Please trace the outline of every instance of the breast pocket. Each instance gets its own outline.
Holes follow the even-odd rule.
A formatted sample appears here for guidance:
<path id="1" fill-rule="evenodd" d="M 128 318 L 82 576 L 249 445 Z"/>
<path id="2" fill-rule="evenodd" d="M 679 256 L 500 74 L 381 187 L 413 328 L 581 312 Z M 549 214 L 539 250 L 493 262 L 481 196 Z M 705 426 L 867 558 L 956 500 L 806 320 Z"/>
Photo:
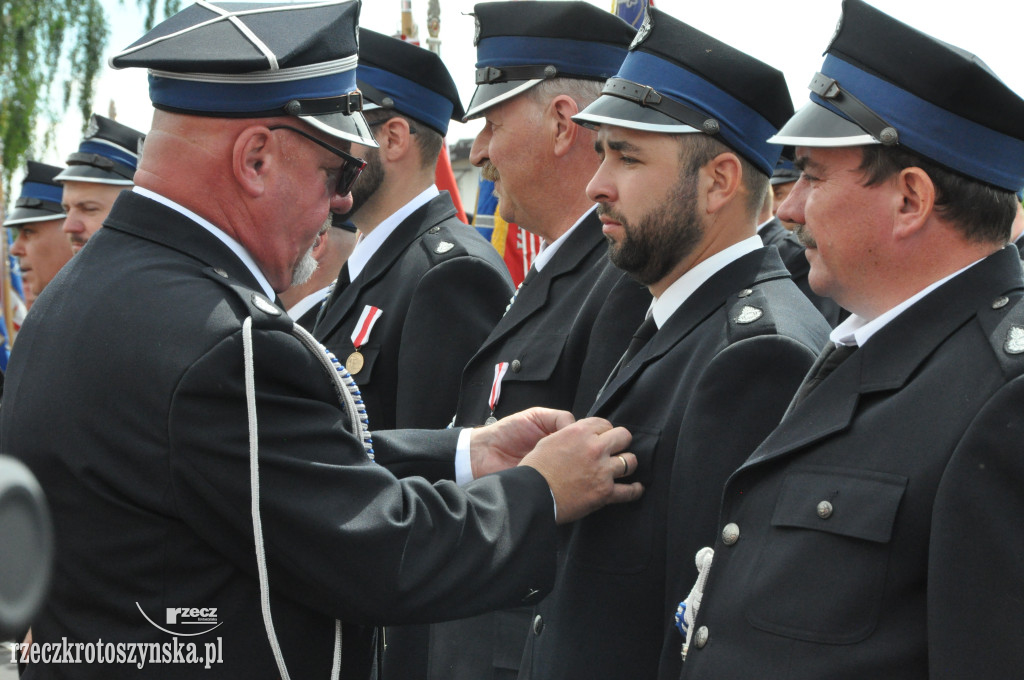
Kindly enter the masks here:
<path id="1" fill-rule="evenodd" d="M 510 363 L 504 378 L 504 382 L 520 382 L 543 381 L 550 379 L 561 357 L 567 338 L 567 334 L 539 334 L 526 337 L 515 343 L 510 343 L 504 353 L 503 360 Z"/>
<path id="2" fill-rule="evenodd" d="M 655 496 L 660 491 L 652 486 L 663 483 L 667 489 L 668 479 L 655 480 L 655 454 L 661 431 L 633 427 L 625 423 L 617 423 L 631 432 L 632 440 L 628 450 L 637 455 L 638 467 L 635 473 L 622 481 L 639 481 L 644 485 L 645 493 L 640 500 L 628 503 L 608 505 L 576 523 L 574 527 L 569 550 L 570 559 L 584 569 L 623 574 L 640 572 L 648 567 L 652 558 L 655 535 L 664 531 L 664 518 L 654 517 L 660 504 L 655 501 Z"/>
<path id="3" fill-rule="evenodd" d="M 877 625 L 890 553 L 890 542 L 897 513 L 908 479 L 894 474 L 841 468 L 807 467 L 795 469 L 785 477 L 773 512 L 768 536 L 762 548 L 747 616 L 752 625 L 764 631 L 811 642 L 848 645 L 865 639 Z"/>

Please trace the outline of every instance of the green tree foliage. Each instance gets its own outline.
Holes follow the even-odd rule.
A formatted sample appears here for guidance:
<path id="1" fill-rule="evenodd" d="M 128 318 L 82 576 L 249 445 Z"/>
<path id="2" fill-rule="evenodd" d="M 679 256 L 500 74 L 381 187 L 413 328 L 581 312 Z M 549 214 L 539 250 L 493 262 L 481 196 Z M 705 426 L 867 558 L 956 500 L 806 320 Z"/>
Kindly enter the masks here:
<path id="1" fill-rule="evenodd" d="M 103 67 L 109 31 L 108 20 L 101 0 L 0 0 L 0 134 L 4 195 L 9 196 L 11 174 L 30 156 L 52 143 L 53 126 L 74 103 L 80 114 L 83 128 L 92 111 L 95 80 Z M 147 31 L 154 24 L 160 9 L 167 16 L 177 11 L 181 0 L 135 0 L 139 8 L 144 11 Z M 38 139 L 39 123 L 45 123 L 46 133 Z M 113 11 L 123 11 L 123 0 L 119 0 Z"/>

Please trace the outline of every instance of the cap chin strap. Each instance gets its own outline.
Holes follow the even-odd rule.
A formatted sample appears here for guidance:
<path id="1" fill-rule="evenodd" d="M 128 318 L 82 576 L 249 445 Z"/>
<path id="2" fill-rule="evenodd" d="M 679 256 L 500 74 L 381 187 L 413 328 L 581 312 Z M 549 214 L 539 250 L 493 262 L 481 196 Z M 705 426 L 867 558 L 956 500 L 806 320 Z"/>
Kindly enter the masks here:
<path id="1" fill-rule="evenodd" d="M 628 100 L 668 116 L 706 134 L 715 135 L 720 131 L 720 124 L 716 119 L 666 96 L 649 86 L 643 85 L 621 78 L 610 78 L 605 84 L 602 93 Z"/>
<path id="2" fill-rule="evenodd" d="M 882 144 L 887 146 L 896 145 L 900 139 L 897 130 L 849 92 L 842 89 L 835 79 L 818 72 L 807 87 L 812 91 L 841 112 Z"/>
<path id="3" fill-rule="evenodd" d="M 252 318 L 247 316 L 242 327 L 244 370 L 249 436 L 251 508 L 260 591 L 261 609 L 268 639 L 282 680 L 290 680 L 273 622 L 270 608 L 268 575 L 259 500 L 259 486 L 258 429 L 255 392 L 255 372 L 252 335 Z M 315 340 L 311 334 L 296 323 L 293 327 L 293 334 L 318 357 L 321 364 L 329 374 L 336 391 L 348 415 L 354 433 L 359 436 L 369 459 L 373 459 L 372 441 L 368 427 L 368 420 L 358 387 L 346 370 L 328 350 Z M 335 645 L 331 675 L 332 680 L 337 680 L 340 676 L 342 656 L 342 625 L 340 620 L 335 620 Z"/>

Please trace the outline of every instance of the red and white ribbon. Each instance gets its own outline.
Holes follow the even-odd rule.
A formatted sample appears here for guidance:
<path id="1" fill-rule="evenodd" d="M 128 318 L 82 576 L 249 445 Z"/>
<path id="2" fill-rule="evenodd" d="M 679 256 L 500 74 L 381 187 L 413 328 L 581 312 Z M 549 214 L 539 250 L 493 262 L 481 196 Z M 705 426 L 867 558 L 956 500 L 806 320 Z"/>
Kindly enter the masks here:
<path id="1" fill-rule="evenodd" d="M 382 314 L 382 309 L 372 306 L 366 305 L 352 333 L 351 338 L 354 348 L 359 349 L 368 339 L 373 327 Z"/>
<path id="2" fill-rule="evenodd" d="M 509 362 L 502 362 L 495 365 L 494 378 L 489 399 L 489 405 L 492 415 L 500 398 L 501 387 L 501 383 L 509 367 Z"/>

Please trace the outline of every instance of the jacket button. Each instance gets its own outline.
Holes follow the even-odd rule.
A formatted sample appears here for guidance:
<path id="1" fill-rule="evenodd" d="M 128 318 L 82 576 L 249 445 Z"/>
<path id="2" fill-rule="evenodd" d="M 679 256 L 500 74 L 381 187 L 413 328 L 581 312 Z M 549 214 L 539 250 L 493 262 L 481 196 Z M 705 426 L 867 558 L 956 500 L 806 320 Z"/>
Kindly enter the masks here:
<path id="1" fill-rule="evenodd" d="M 822 519 L 827 519 L 831 516 L 833 512 L 833 508 L 832 504 L 828 501 L 822 500 L 817 506 L 816 511 L 818 516 Z"/>
<path id="2" fill-rule="evenodd" d="M 432 234 L 436 234 L 440 231 L 440 227 L 436 226 L 434 226 L 428 230 L 428 233 Z"/>
<path id="3" fill-rule="evenodd" d="M 740 533 L 738 525 L 734 523 L 729 523 L 722 529 L 722 540 L 725 545 L 730 546 L 735 544 L 738 540 Z"/>
<path id="4" fill-rule="evenodd" d="M 535 617 L 532 628 L 535 635 L 540 635 L 543 629 L 544 624 L 542 616 L 538 614 Z"/>
<path id="5" fill-rule="evenodd" d="M 518 373 L 521 369 L 521 362 L 517 359 L 511 362 L 510 366 L 510 370 L 514 373 Z"/>
<path id="6" fill-rule="evenodd" d="M 700 626 L 695 634 L 695 643 L 698 649 L 703 649 L 707 644 L 709 637 L 709 632 L 707 626 Z"/>

